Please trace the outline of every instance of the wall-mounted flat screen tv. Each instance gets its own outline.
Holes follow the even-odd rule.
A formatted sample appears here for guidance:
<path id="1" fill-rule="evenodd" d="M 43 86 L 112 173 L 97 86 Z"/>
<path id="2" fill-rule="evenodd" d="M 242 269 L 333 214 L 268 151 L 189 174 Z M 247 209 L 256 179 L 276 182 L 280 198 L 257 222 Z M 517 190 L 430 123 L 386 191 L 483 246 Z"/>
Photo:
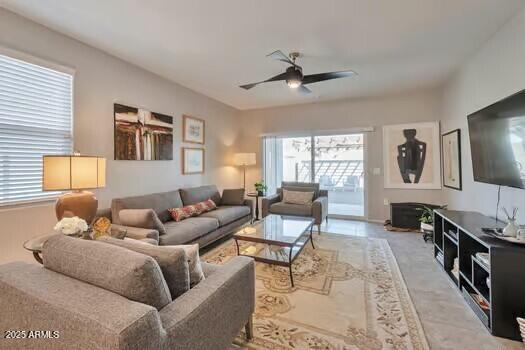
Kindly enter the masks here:
<path id="1" fill-rule="evenodd" d="M 468 122 L 473 170 L 474 180 L 480 182 L 512 187 L 525 188 L 525 90 L 524 90 L 468 116 Z"/>

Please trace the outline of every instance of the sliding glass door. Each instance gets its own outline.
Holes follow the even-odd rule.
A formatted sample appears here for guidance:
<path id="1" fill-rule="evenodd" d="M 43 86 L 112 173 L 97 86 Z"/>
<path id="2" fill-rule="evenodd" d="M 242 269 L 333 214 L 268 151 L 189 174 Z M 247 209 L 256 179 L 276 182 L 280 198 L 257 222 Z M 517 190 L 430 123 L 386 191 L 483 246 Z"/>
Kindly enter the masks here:
<path id="1" fill-rule="evenodd" d="M 364 147 L 364 134 L 345 134 L 341 135 L 294 137 L 266 137 L 264 142 L 265 164 L 264 168 L 265 180 L 269 188 L 269 193 L 274 193 L 283 181 L 318 182 L 321 188 L 328 191 L 329 205 L 329 215 L 333 217 L 355 217 L 360 218 L 365 216 L 365 208 Z"/>
<path id="2" fill-rule="evenodd" d="M 282 173 L 282 181 L 311 182 L 311 170 L 312 166 L 311 162 L 312 158 L 311 156 L 312 144 L 311 137 L 295 137 L 291 138 L 282 138 L 282 160 L 281 160 L 283 172 Z"/>
<path id="3" fill-rule="evenodd" d="M 314 162 L 315 174 L 314 181 L 319 183 L 321 188 L 328 191 L 329 207 L 329 215 L 333 216 L 352 217 L 364 217 L 364 153 L 363 134 L 352 134 L 348 135 L 314 136 Z"/>

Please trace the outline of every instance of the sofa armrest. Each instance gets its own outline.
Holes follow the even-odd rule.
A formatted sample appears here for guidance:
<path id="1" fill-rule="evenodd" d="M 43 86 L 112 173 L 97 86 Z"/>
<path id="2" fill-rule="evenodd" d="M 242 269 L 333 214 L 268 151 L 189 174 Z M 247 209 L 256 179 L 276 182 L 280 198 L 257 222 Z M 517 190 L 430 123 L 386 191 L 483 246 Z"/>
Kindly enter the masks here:
<path id="1" fill-rule="evenodd" d="M 47 269 L 39 265 L 21 262 L 13 262 L 0 266 L 0 327 L 2 334 L 9 330 L 42 330 L 57 331 L 54 338 L 46 339 L 0 339 L 0 349 L 55 349 L 60 350 L 84 348 L 89 349 L 120 349 L 151 350 L 163 348 L 166 339 L 159 315 L 154 307 L 129 300 L 119 295 L 98 287 L 66 276 Z"/>
<path id="2" fill-rule="evenodd" d="M 254 200 L 250 198 L 246 198 L 245 200 L 244 198 L 243 206 L 246 206 L 250 208 L 250 214 L 254 215 L 253 214 L 254 209 Z"/>
<path id="3" fill-rule="evenodd" d="M 139 240 L 146 239 L 152 239 L 158 242 L 159 240 L 159 233 L 157 230 L 153 229 L 147 229 L 135 227 L 127 226 L 116 224 L 112 224 L 112 228 L 118 229 L 122 229 L 127 231 L 126 237 L 135 239 Z"/>
<path id="4" fill-rule="evenodd" d="M 226 349 L 230 347 L 233 339 L 250 319 L 255 307 L 255 276 L 253 259 L 245 257 L 234 257 L 226 264 L 214 269 L 206 278 L 189 291 L 179 297 L 160 311 L 161 321 L 168 334 L 168 349 Z"/>
<path id="5" fill-rule="evenodd" d="M 262 213 L 262 217 L 264 217 L 268 216 L 270 207 L 272 204 L 280 202 L 280 195 L 278 194 L 273 194 L 275 195 L 267 196 L 262 198 L 261 207 Z"/>
<path id="6" fill-rule="evenodd" d="M 328 197 L 326 196 L 322 196 L 313 201 L 312 206 L 312 214 L 315 220 L 315 224 L 321 224 L 328 213 Z"/>

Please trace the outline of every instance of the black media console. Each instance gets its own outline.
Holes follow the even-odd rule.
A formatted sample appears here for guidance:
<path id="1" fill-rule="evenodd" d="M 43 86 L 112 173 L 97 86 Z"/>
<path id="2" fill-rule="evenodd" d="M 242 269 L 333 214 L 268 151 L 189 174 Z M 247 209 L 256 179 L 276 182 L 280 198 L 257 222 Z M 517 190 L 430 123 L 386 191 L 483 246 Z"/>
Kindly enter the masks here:
<path id="1" fill-rule="evenodd" d="M 506 242 L 481 232 L 484 227 L 501 227 L 502 224 L 496 225 L 495 220 L 476 212 L 455 211 L 438 209 L 434 211 L 434 256 L 438 262 L 462 294 L 468 304 L 481 321 L 493 335 L 510 339 L 521 340 L 519 328 L 515 317 L 525 317 L 525 246 L 518 245 Z M 490 260 L 489 264 L 484 263 L 482 259 L 476 258 L 476 253 L 488 253 Z M 454 270 L 454 261 L 458 257 L 459 272 Z"/>

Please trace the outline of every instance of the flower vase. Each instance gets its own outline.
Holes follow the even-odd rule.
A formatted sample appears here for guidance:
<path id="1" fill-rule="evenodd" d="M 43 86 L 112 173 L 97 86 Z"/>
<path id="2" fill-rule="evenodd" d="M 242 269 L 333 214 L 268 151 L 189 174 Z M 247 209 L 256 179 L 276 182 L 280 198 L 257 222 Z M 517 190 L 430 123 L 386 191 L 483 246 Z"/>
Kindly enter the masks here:
<path id="1" fill-rule="evenodd" d="M 504 236 L 511 237 L 516 237 L 519 227 L 517 224 L 515 219 L 509 219 L 509 220 L 506 226 L 504 227 L 502 232 Z"/>

